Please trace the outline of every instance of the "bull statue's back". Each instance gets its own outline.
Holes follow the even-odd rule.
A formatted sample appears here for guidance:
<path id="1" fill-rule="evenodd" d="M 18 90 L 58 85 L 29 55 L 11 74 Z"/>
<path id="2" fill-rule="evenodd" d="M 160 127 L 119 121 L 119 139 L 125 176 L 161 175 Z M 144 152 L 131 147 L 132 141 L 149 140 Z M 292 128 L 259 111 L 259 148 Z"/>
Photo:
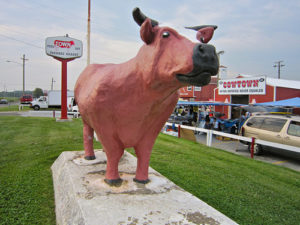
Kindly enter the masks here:
<path id="1" fill-rule="evenodd" d="M 208 84 L 211 76 L 217 74 L 219 65 L 215 49 L 212 45 L 206 44 L 212 36 L 215 26 L 201 26 L 196 37 L 203 43 L 194 43 L 179 34 L 174 30 L 168 27 L 159 27 L 157 22 L 146 17 L 139 9 L 135 8 L 132 13 L 135 20 L 141 27 L 140 35 L 145 44 L 141 48 L 136 57 L 122 64 L 91 64 L 82 72 L 75 85 L 75 97 L 83 120 L 83 137 L 85 152 L 85 159 L 90 160 L 95 159 L 93 144 L 93 136 L 94 130 L 102 145 L 107 157 L 107 165 L 105 177 L 105 182 L 111 185 L 118 185 L 122 182 L 118 170 L 118 163 L 124 152 L 125 148 L 134 147 L 137 157 L 137 167 L 134 181 L 141 183 L 149 182 L 148 175 L 149 161 L 153 145 L 158 134 L 175 107 L 178 100 L 178 89 L 187 85 L 193 85 L 202 86 Z"/>

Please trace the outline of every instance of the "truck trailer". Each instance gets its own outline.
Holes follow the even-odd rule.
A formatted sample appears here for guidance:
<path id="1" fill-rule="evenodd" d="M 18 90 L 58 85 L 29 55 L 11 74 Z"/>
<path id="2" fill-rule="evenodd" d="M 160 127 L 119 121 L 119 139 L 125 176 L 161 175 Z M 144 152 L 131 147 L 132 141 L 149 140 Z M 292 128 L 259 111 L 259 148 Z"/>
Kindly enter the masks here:
<path id="1" fill-rule="evenodd" d="M 48 96 L 42 96 L 36 100 L 32 101 L 30 105 L 30 107 L 34 109 L 34 110 L 38 110 L 42 108 L 61 108 L 61 92 L 60 90 L 56 90 L 54 91 L 50 91 L 48 92 Z M 69 105 L 70 98 L 75 96 L 73 91 L 67 91 L 67 105 Z"/>

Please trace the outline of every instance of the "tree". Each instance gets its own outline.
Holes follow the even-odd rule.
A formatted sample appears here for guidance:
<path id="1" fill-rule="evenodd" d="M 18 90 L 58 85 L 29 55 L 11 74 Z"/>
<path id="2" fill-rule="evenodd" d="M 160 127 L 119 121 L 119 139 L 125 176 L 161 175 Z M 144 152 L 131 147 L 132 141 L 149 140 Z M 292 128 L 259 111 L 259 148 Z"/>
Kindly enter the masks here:
<path id="1" fill-rule="evenodd" d="M 43 90 L 40 88 L 35 88 L 33 92 L 33 97 L 38 98 L 41 96 L 43 96 Z"/>

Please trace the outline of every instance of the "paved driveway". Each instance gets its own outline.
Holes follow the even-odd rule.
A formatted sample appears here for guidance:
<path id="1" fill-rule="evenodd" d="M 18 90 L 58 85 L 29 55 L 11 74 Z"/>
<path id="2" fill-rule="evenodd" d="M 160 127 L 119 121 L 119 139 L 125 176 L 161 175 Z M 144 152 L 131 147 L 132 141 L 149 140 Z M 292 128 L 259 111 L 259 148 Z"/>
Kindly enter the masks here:
<path id="1" fill-rule="evenodd" d="M 300 172 L 300 160 L 288 157 L 283 156 L 268 152 L 264 152 L 264 154 L 259 156 L 254 156 L 254 159 L 270 163 L 276 165 L 284 166 L 289 168 Z M 220 140 L 213 136 L 212 145 L 212 147 L 219 148 L 217 149 L 222 149 L 229 152 L 251 158 L 249 150 L 248 152 L 248 146 L 245 145 L 236 140 L 229 139 L 225 140 Z M 206 134 L 199 134 L 201 135 L 196 135 L 197 142 L 204 144 L 206 144 Z"/>

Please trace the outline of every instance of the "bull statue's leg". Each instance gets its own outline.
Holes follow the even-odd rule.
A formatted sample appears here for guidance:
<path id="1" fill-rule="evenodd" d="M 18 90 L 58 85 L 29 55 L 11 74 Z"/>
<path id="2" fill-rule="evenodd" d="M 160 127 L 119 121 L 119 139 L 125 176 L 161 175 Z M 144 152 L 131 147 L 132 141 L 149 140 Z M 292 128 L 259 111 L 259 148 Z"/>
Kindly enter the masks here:
<path id="1" fill-rule="evenodd" d="M 122 180 L 119 175 L 118 166 L 119 162 L 121 158 L 124 153 L 124 149 L 116 144 L 115 145 L 113 140 L 109 145 L 104 145 L 106 144 L 102 143 L 104 150 L 106 154 L 107 160 L 107 164 L 105 178 L 105 182 L 110 185 L 113 186 L 119 186 L 122 184 Z"/>
<path id="2" fill-rule="evenodd" d="M 136 175 L 134 179 L 135 182 L 140 183 L 146 184 L 147 183 L 150 181 L 148 178 L 149 163 L 153 145 L 155 140 L 149 140 L 149 139 L 145 141 L 140 143 L 135 147 L 135 151 L 137 158 L 137 162 Z"/>
<path id="3" fill-rule="evenodd" d="M 91 128 L 88 124 L 83 121 L 83 138 L 84 142 L 85 156 L 84 158 L 87 160 L 94 160 L 95 158 L 95 156 L 93 146 L 93 138 L 94 132 L 93 128 Z"/>

